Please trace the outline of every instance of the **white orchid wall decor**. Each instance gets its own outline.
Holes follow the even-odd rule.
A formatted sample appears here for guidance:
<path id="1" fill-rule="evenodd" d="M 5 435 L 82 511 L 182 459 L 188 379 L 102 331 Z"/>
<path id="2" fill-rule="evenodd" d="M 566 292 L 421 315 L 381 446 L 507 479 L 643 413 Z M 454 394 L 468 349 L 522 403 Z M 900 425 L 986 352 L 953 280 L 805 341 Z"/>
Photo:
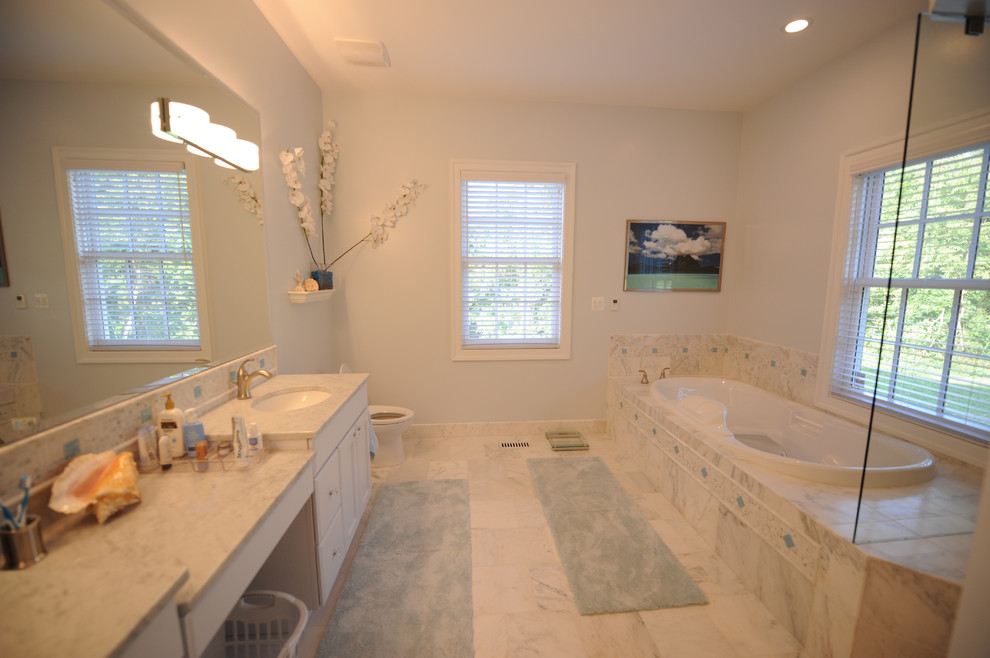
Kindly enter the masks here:
<path id="1" fill-rule="evenodd" d="M 323 232 L 324 221 L 320 222 L 321 259 L 317 258 L 308 239 L 316 233 L 316 226 L 310 202 L 303 192 L 300 177 L 305 174 L 304 151 L 300 146 L 280 153 L 282 169 L 289 191 L 289 200 L 295 206 L 311 257 L 320 272 L 329 273 L 329 268 L 344 256 L 362 243 L 368 241 L 376 248 L 387 240 L 389 229 L 395 227 L 398 219 L 408 214 L 408 207 L 414 204 L 425 185 L 413 180 L 403 183 L 396 198 L 385 206 L 384 210 L 371 218 L 371 229 L 368 233 L 330 262 L 326 262 L 326 250 Z M 321 219 L 329 219 L 333 211 L 333 190 L 336 168 L 340 147 L 333 139 L 331 131 L 336 125 L 331 121 L 320 136 L 318 143 L 321 154 L 321 177 L 319 182 Z"/>
<path id="2" fill-rule="evenodd" d="M 232 184 L 236 196 L 246 211 L 257 215 L 260 224 L 263 224 L 263 215 L 261 203 L 249 180 L 239 176 L 230 176 L 222 179 L 226 183 Z"/>

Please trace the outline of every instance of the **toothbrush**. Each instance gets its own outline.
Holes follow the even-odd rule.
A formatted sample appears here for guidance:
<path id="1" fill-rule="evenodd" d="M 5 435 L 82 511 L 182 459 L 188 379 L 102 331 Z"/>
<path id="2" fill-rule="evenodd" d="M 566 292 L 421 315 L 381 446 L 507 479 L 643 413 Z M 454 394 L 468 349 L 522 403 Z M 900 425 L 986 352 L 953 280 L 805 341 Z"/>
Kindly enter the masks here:
<path id="1" fill-rule="evenodd" d="M 32 480 L 30 474 L 21 476 L 19 485 L 24 491 L 23 497 L 17 520 L 19 526 L 23 525 L 26 518 L 26 511 L 28 504 Z"/>
<path id="2" fill-rule="evenodd" d="M 11 525 L 12 530 L 19 530 L 20 528 L 16 520 L 8 508 L 4 504 L 0 503 L 0 507 L 5 518 L 7 523 Z"/>

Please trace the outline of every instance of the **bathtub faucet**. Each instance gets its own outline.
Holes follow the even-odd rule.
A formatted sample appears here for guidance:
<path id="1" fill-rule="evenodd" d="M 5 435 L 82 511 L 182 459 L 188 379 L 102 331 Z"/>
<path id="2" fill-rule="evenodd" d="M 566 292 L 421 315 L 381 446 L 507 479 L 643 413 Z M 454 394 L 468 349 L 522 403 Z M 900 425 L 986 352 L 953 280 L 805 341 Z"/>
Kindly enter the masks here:
<path id="1" fill-rule="evenodd" d="M 665 367 L 661 372 L 659 379 L 664 379 L 667 377 L 667 373 L 668 371 L 669 373 L 670 369 L 669 367 Z"/>
<path id="2" fill-rule="evenodd" d="M 649 382 L 647 374 L 645 370 L 639 370 L 639 371 L 643 376 L 640 383 L 645 384 L 649 384 Z"/>

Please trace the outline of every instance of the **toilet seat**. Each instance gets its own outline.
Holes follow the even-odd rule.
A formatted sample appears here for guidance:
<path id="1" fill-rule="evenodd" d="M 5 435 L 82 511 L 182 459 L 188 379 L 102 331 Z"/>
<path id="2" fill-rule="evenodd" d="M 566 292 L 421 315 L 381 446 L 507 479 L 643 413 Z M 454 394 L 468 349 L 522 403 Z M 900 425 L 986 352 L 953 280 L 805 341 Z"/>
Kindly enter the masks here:
<path id="1" fill-rule="evenodd" d="M 408 422 L 412 420 L 414 416 L 413 411 L 402 407 L 377 405 L 369 405 L 368 409 L 373 425 L 378 426 L 385 426 L 399 424 Z"/>

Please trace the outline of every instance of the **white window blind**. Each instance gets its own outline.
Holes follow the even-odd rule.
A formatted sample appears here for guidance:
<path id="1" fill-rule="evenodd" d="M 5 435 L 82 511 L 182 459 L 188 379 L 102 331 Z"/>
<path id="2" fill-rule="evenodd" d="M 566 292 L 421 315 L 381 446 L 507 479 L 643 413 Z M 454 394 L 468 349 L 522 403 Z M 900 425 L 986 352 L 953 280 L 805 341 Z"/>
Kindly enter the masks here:
<path id="1" fill-rule="evenodd" d="M 114 166 L 68 162 L 66 168 L 85 329 L 90 348 L 100 350 L 126 349 L 197 350 L 201 347 L 186 174 L 180 163 L 155 163 Z"/>
<path id="2" fill-rule="evenodd" d="M 461 346 L 466 349 L 505 347 L 516 349 L 558 348 L 561 344 L 566 179 L 563 174 L 548 173 L 532 174 L 463 171 L 460 180 Z"/>
<path id="3" fill-rule="evenodd" d="M 985 441 L 990 439 L 990 200 L 987 193 L 990 142 L 907 164 L 867 172 L 856 176 L 852 199 L 851 220 L 831 377 L 832 395 L 867 405 L 876 391 L 876 405 L 887 412 Z"/>

